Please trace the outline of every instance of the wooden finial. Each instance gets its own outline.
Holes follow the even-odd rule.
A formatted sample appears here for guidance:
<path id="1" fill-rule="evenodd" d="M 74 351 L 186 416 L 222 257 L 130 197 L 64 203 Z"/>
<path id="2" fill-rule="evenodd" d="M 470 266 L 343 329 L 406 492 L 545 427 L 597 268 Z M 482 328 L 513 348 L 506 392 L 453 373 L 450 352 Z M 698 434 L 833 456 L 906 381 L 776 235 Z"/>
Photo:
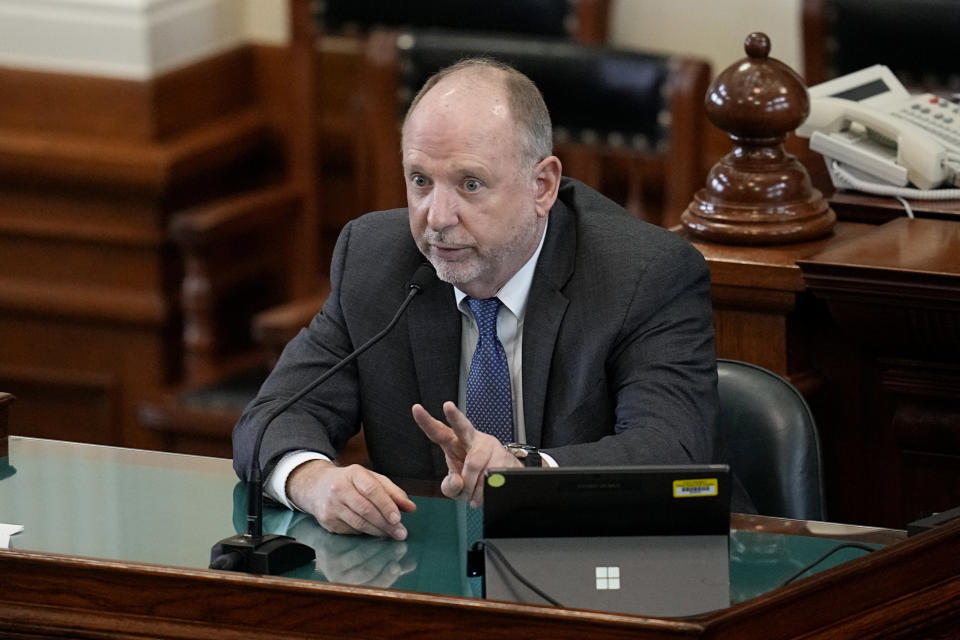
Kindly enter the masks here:
<path id="1" fill-rule="evenodd" d="M 729 244 L 776 244 L 809 240 L 829 234 L 837 218 L 819 191 L 813 188 L 806 168 L 782 148 L 787 135 L 805 120 L 809 112 L 809 98 L 802 80 L 794 71 L 780 61 L 770 57 L 771 41 L 764 33 L 749 34 L 744 43 L 747 56 L 718 75 L 710 86 L 706 98 L 707 117 L 718 127 L 728 133 L 735 146 L 710 172 L 705 187 L 699 190 L 680 220 L 690 234 L 704 240 Z"/>

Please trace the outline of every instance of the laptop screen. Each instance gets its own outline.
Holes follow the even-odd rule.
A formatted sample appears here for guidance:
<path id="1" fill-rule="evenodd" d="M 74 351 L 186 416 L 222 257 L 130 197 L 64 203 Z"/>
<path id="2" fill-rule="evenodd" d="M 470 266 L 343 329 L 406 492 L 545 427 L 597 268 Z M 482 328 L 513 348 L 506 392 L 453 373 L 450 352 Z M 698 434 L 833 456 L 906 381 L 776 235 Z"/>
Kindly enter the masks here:
<path id="1" fill-rule="evenodd" d="M 728 465 L 679 465 L 675 466 L 641 466 L 534 468 L 488 470 L 484 479 L 483 538 L 673 535 L 725 535 L 729 532 L 730 474 Z"/>

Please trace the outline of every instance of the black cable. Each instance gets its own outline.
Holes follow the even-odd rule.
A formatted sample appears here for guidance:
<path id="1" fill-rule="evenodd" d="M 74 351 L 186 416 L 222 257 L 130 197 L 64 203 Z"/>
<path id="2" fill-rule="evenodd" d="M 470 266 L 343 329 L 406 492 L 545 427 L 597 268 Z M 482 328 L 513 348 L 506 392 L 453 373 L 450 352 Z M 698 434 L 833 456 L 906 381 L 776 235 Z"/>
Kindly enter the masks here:
<path id="1" fill-rule="evenodd" d="M 833 548 L 829 551 L 813 562 L 807 565 L 787 579 L 781 586 L 789 584 L 814 567 L 822 562 L 830 556 L 839 551 L 845 548 L 854 548 L 871 552 L 875 551 L 875 548 L 859 543 L 843 543 Z"/>
<path id="2" fill-rule="evenodd" d="M 511 575 L 547 602 L 558 607 L 562 607 L 563 605 L 540 589 L 520 574 L 493 543 L 482 540 L 478 540 L 473 545 L 475 549 L 489 549 L 499 562 L 508 570 Z"/>

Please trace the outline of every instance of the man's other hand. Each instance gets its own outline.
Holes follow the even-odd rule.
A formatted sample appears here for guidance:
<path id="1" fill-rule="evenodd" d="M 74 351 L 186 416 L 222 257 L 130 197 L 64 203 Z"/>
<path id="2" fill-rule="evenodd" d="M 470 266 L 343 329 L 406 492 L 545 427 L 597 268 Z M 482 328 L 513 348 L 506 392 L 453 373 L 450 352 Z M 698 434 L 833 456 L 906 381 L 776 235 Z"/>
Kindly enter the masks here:
<path id="1" fill-rule="evenodd" d="M 494 436 L 478 431 L 452 401 L 443 404 L 444 415 L 449 426 L 431 416 L 422 405 L 417 404 L 412 407 L 413 418 L 430 440 L 441 447 L 445 455 L 448 473 L 441 484 L 441 492 L 447 497 L 467 501 L 475 508 L 483 504 L 483 473 L 488 468 L 505 468 L 523 466 Z"/>
<path id="2" fill-rule="evenodd" d="M 401 522 L 401 512 L 413 512 L 416 506 L 403 491 L 387 478 L 360 465 L 339 467 L 326 460 L 313 460 L 296 467 L 287 478 L 287 495 L 298 508 L 314 516 L 321 526 L 332 533 L 345 534 L 365 534 L 402 540 L 406 539 L 407 531 Z"/>

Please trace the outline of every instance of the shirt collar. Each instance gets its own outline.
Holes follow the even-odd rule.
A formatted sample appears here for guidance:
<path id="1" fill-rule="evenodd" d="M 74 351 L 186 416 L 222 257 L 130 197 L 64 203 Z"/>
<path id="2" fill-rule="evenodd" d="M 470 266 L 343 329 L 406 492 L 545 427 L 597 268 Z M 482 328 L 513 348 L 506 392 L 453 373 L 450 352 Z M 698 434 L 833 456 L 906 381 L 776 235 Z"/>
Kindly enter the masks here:
<path id="1" fill-rule="evenodd" d="M 503 306 L 510 310 L 518 318 L 522 318 L 528 298 L 536 265 L 546 237 L 549 224 L 549 217 L 535 253 L 528 260 L 504 285 L 495 295 L 499 298 Z M 462 304 L 467 295 L 458 288 L 454 287 L 457 305 L 463 310 Z"/>

